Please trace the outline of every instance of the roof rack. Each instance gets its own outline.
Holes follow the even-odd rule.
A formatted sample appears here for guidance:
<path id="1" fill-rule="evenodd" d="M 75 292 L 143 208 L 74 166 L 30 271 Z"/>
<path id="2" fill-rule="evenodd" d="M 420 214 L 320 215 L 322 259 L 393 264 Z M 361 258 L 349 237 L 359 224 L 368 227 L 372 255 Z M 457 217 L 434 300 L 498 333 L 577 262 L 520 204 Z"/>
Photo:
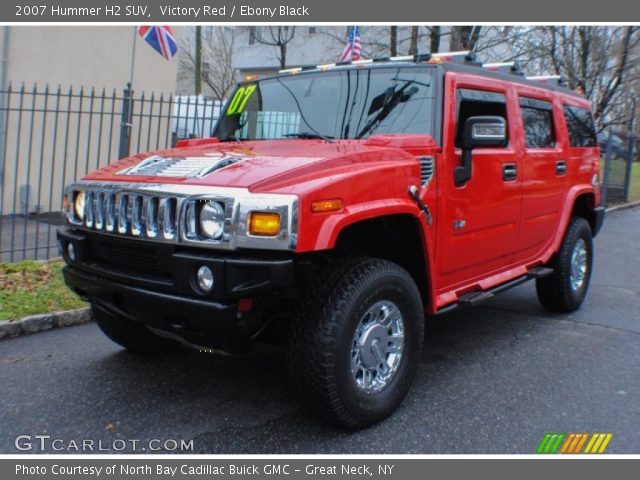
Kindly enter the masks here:
<path id="1" fill-rule="evenodd" d="M 526 79 L 532 81 L 549 84 L 556 84 L 563 87 L 568 87 L 568 82 L 560 75 L 545 75 L 541 76 L 527 76 Z"/>
<path id="2" fill-rule="evenodd" d="M 477 59 L 475 53 L 468 51 L 451 51 L 453 52 L 431 53 L 426 53 L 411 55 L 389 57 L 387 56 L 377 57 L 370 59 L 364 59 L 353 61 L 345 61 L 313 66 L 307 65 L 279 70 L 279 74 L 294 74 L 313 69 L 324 71 L 337 67 L 366 65 L 374 63 L 383 63 L 388 62 L 395 63 L 399 62 L 430 63 L 461 63 L 476 66 L 483 66 Z"/>
<path id="3" fill-rule="evenodd" d="M 447 52 L 430 54 L 430 59 L 429 57 L 428 63 L 444 63 L 442 62 L 461 63 L 477 66 L 483 65 L 477 59 L 475 53 L 468 51 L 454 51 L 450 52 Z"/>
<path id="4" fill-rule="evenodd" d="M 517 62 L 504 62 L 502 63 L 488 63 L 482 64 L 483 68 L 493 71 L 497 72 L 515 74 L 515 75 L 524 76 L 524 72 L 522 70 L 520 66 Z"/>
<path id="5" fill-rule="evenodd" d="M 438 63 L 457 63 L 477 67 L 481 67 L 492 72 L 515 75 L 522 77 L 529 81 L 537 82 L 552 86 L 568 88 L 568 83 L 561 75 L 526 76 L 517 62 L 489 63 L 484 64 L 478 61 L 475 54 L 470 51 L 452 51 L 439 53 L 423 53 L 414 55 L 396 56 L 392 57 L 384 56 L 368 59 L 362 59 L 354 61 L 346 61 L 317 65 L 306 65 L 280 70 L 279 74 L 296 74 L 301 72 L 314 70 L 325 71 L 349 67 L 359 67 L 373 64 L 386 63 L 397 63 L 404 62 L 437 64 Z"/>

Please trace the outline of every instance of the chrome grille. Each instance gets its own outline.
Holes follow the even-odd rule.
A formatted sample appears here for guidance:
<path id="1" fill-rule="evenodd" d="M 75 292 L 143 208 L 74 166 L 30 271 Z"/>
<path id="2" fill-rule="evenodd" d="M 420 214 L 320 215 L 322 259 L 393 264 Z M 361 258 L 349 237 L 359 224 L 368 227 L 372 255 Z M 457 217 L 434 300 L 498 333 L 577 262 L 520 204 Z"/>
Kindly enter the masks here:
<path id="1" fill-rule="evenodd" d="M 420 169 L 421 185 L 424 186 L 433 178 L 435 168 L 434 157 L 428 156 L 420 157 Z"/>
<path id="2" fill-rule="evenodd" d="M 171 240 L 176 240 L 178 232 L 178 210 L 181 198 L 177 196 L 170 196 L 124 191 L 116 191 L 89 189 L 86 194 L 84 222 L 79 221 L 71 222 L 91 230 L 115 234 L 128 237 Z"/>
<path id="3" fill-rule="evenodd" d="M 65 188 L 66 204 L 65 214 L 69 224 L 79 229 L 98 232 L 125 239 L 136 239 L 152 241 L 160 243 L 181 244 L 227 250 L 245 249 L 291 250 L 296 248 L 298 221 L 297 197 L 293 195 L 252 193 L 244 188 L 237 188 L 190 184 L 123 182 L 80 181 Z M 276 212 L 280 217 L 282 229 L 276 237 L 258 237 L 249 234 L 247 222 L 252 211 Z M 223 232 L 220 237 L 212 238 L 204 234 L 199 224 L 199 210 L 205 202 L 215 202 L 223 206 L 225 213 Z M 76 206 L 84 202 L 84 209 L 80 216 L 76 214 Z M 78 198 L 81 193 L 85 199 Z"/>

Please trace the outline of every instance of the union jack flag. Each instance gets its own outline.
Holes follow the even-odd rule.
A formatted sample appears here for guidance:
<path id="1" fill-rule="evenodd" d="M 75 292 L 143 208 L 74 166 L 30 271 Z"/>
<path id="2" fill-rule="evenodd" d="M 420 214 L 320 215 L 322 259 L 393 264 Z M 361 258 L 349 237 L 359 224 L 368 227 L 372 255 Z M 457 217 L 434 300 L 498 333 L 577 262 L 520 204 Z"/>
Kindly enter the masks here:
<path id="1" fill-rule="evenodd" d="M 176 41 L 171 26 L 139 26 L 137 29 L 138 34 L 158 52 L 168 60 L 170 60 L 176 53 L 178 49 Z"/>
<path id="2" fill-rule="evenodd" d="M 355 61 L 361 59 L 361 48 L 360 31 L 358 26 L 354 26 L 351 31 L 348 37 L 347 43 L 343 52 L 340 58 L 340 62 L 349 61 Z"/>

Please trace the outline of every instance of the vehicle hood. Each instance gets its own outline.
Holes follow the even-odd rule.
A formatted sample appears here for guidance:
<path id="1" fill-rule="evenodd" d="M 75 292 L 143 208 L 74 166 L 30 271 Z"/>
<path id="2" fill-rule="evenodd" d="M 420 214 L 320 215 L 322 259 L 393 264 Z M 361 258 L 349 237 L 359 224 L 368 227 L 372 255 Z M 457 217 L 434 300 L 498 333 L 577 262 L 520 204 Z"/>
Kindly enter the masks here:
<path id="1" fill-rule="evenodd" d="M 351 140 L 328 142 L 321 140 L 277 140 L 273 141 L 231 142 L 204 144 L 141 154 L 115 162 L 87 176 L 83 180 L 119 182 L 146 182 L 233 187 L 247 188 L 252 191 L 261 192 L 290 190 L 291 186 L 303 183 L 327 182 L 333 174 L 351 172 L 355 169 L 375 169 L 382 163 L 394 162 L 400 168 L 403 159 L 415 164 L 415 157 L 404 150 L 371 144 L 364 140 Z"/>

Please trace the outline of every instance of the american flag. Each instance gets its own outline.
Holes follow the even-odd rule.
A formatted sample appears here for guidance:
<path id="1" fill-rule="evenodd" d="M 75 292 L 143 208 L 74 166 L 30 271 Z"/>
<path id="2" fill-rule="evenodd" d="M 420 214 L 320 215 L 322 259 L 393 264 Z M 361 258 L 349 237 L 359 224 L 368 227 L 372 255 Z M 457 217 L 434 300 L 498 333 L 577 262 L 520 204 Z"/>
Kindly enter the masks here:
<path id="1" fill-rule="evenodd" d="M 176 53 L 178 49 L 176 41 L 171 26 L 139 26 L 137 29 L 138 34 L 158 52 L 168 60 L 170 60 Z"/>
<path id="2" fill-rule="evenodd" d="M 351 30 L 344 50 L 340 58 L 340 62 L 349 61 L 355 61 L 361 59 L 361 48 L 360 31 L 358 26 L 354 26 Z"/>

